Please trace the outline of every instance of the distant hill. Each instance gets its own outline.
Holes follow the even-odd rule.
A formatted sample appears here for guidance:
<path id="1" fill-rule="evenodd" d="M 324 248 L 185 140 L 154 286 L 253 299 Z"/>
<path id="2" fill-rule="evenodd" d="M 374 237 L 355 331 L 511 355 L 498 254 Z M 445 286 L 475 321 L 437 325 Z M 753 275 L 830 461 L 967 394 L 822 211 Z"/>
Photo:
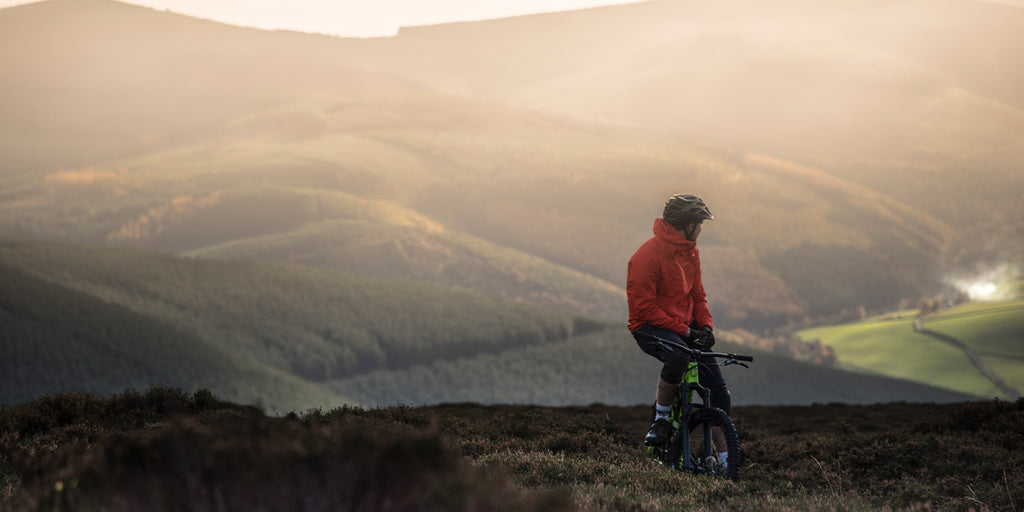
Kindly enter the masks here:
<path id="1" fill-rule="evenodd" d="M 0 402 L 15 403 L 47 393 L 69 390 L 106 394 L 160 384 L 191 389 L 202 387 L 280 412 L 347 403 L 367 405 L 432 403 L 469 400 L 487 403 L 535 403 L 560 405 L 599 402 L 631 405 L 648 402 L 657 362 L 641 353 L 622 325 L 611 326 L 527 303 L 519 303 L 407 280 L 359 277 L 328 269 L 236 260 L 196 259 L 122 248 L 101 248 L 44 242 L 4 240 L 0 245 L 3 297 L 0 307 L 5 335 L 0 341 Z M 818 402 L 953 401 L 971 397 L 906 382 L 849 373 L 755 352 L 758 364 L 749 370 L 727 370 L 739 404 L 797 404 Z"/>
<path id="2" fill-rule="evenodd" d="M 713 313 L 721 326 L 761 330 L 887 310 L 941 290 L 950 267 L 1006 259 L 1021 264 L 1024 216 L 1020 162 L 1024 156 L 1021 76 L 1012 51 L 1024 29 L 1019 10 L 974 2 L 901 0 L 893 4 L 817 3 L 781 0 L 750 6 L 665 0 L 573 12 L 402 30 L 397 37 L 361 40 L 238 28 L 106 0 L 49 0 L 0 10 L 0 183 L 0 236 L 123 245 L 170 252 L 303 263 L 376 276 L 386 274 L 543 305 L 570 314 L 622 322 L 625 261 L 645 238 L 666 197 L 682 190 L 703 195 L 716 215 L 700 240 Z"/>
<path id="3" fill-rule="evenodd" d="M 602 331 L 574 337 L 563 342 L 524 348 L 498 354 L 481 354 L 474 357 L 428 363 L 399 372 L 381 372 L 328 382 L 327 388 L 344 395 L 355 397 L 363 402 L 384 405 L 456 402 L 534 404 L 551 406 L 598 403 L 624 405 L 648 403 L 653 399 L 653 387 L 661 365 L 642 352 L 624 328 L 613 327 Z M 718 343 L 715 350 L 756 355 L 750 369 L 737 366 L 722 369 L 736 405 L 806 405 L 826 403 L 869 404 L 895 401 L 918 402 L 946 402 L 977 400 L 978 396 L 887 377 L 857 373 L 809 364 L 727 343 Z"/>
<path id="4" fill-rule="evenodd" d="M 983 223 L 995 214 L 1009 214 L 1018 225 L 1024 215 L 1017 200 L 1024 178 L 1017 163 L 1024 155 L 1024 73 L 1018 65 L 1016 49 L 1024 45 L 1024 9 L 962 0 L 902 0 L 891 2 L 772 0 L 755 4 L 733 0 L 704 4 L 681 0 L 657 0 L 626 5 L 477 22 L 402 29 L 396 38 L 380 41 L 371 57 L 379 69 L 398 69 L 441 90 L 622 125 L 696 141 L 767 154 L 808 165 L 883 193 L 941 218 Z M 1012 195 L 1003 186 L 1014 182 Z"/>
<path id="5" fill-rule="evenodd" d="M 332 268 L 365 276 L 386 277 L 400 276 L 476 292 L 485 295 L 538 304 L 596 318 L 615 319 L 626 317 L 624 289 L 590 275 L 511 249 L 449 229 L 413 211 L 377 201 L 365 201 L 340 193 L 277 190 L 263 192 L 261 204 L 281 204 L 277 211 L 280 215 L 288 202 L 314 204 L 321 214 L 334 207 L 338 216 L 296 225 L 295 229 L 231 241 L 186 252 L 188 256 L 265 260 Z M 217 212 L 202 213 L 176 229 L 181 234 L 203 232 L 202 226 L 221 218 L 241 218 L 250 214 L 250 199 L 243 196 L 236 204 L 237 210 L 222 209 Z M 348 205 L 350 211 L 342 213 L 342 205 Z"/>
<path id="6" fill-rule="evenodd" d="M 143 154 L 201 139 L 222 131 L 225 124 L 248 113 L 280 105 L 282 101 L 308 101 L 325 97 L 359 98 L 414 94 L 424 90 L 397 76 L 349 66 L 335 58 L 338 51 L 352 46 L 337 40 L 294 33 L 244 29 L 108 0 L 49 0 L 0 10 L 0 60 L 7 69 L 0 91 L 4 108 L 0 110 L 0 176 L 22 171 L 88 165 L 123 156 Z"/>
<path id="7" fill-rule="evenodd" d="M 352 402 L 291 374 L 273 369 L 241 351 L 228 351 L 204 340 L 188 329 L 34 276 L 3 261 L 0 266 L 0 322 L 3 326 L 0 344 L 0 404 L 10 405 L 48 394 L 71 390 L 106 395 L 120 393 L 128 389 L 143 390 L 158 385 L 187 389 L 205 388 L 213 389 L 242 403 L 264 405 L 269 411 L 284 412 Z"/>
<path id="8" fill-rule="evenodd" d="M 226 351 L 244 354 L 266 365 L 314 381 L 349 376 L 385 368 L 398 369 L 414 364 L 560 339 L 572 334 L 577 325 L 586 330 L 593 322 L 527 303 L 513 303 L 403 279 L 376 279 L 308 267 L 232 260 L 199 260 L 143 251 L 32 242 L 5 242 L 0 245 L 0 261 L 29 274 L 153 318 L 175 324 Z"/>

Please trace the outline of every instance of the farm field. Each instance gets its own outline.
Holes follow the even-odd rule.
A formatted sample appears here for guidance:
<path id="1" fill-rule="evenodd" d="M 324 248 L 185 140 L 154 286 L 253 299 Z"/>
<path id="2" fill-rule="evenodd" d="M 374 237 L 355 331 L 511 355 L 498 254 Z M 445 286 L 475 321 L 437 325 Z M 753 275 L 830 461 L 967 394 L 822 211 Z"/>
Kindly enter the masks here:
<path id="1" fill-rule="evenodd" d="M 1013 360 L 1002 358 L 981 357 L 981 359 L 987 367 L 1001 377 L 1008 385 L 1019 391 L 1024 390 L 1024 370 L 1022 370 L 1022 362 L 1019 360 Z"/>
<path id="2" fill-rule="evenodd" d="M 915 331 L 913 314 L 904 312 L 866 319 L 855 323 L 807 329 L 796 333 L 800 338 L 809 341 L 818 339 L 835 350 L 839 364 L 846 369 L 894 376 L 987 398 L 1008 398 L 975 367 L 962 349 Z M 967 303 L 923 318 L 921 323 L 925 329 L 956 338 L 973 351 L 987 368 L 1019 391 L 1024 382 L 1024 301 Z"/>
<path id="3" fill-rule="evenodd" d="M 998 393 L 997 387 L 977 372 L 963 352 L 952 346 L 943 344 L 913 330 L 913 318 L 895 320 L 876 320 L 870 319 L 855 323 L 809 329 L 798 332 L 797 336 L 806 341 L 818 339 L 834 349 L 840 367 L 849 370 L 880 374 L 929 384 L 978 396 L 995 397 Z"/>
<path id="4" fill-rule="evenodd" d="M 925 319 L 925 325 L 930 329 L 955 337 L 980 354 L 988 357 L 1024 360 L 1024 300 L 998 303 L 968 303 L 939 313 Z"/>

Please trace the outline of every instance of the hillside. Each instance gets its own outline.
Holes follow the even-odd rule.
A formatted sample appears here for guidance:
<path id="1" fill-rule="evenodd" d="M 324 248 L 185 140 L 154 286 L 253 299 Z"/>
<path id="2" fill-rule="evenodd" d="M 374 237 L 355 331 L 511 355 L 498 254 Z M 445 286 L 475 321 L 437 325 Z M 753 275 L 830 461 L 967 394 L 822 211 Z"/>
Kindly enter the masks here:
<path id="1" fill-rule="evenodd" d="M 774 0 L 753 5 L 736 0 L 706 4 L 684 0 L 662 0 L 568 12 L 404 29 L 395 38 L 379 41 L 363 63 L 376 69 L 398 69 L 441 90 L 611 124 L 744 153 L 767 154 L 866 187 L 952 225 L 971 227 L 946 248 L 948 262 L 960 264 L 1019 262 L 1024 249 L 1024 209 L 1018 199 L 1024 191 L 1024 175 L 1017 164 L 1024 156 L 1024 77 L 1013 50 L 1024 45 L 1024 11 L 1018 7 L 960 0 L 887 2 Z"/>
<path id="2" fill-rule="evenodd" d="M 203 386 L 250 403 L 260 402 L 274 410 L 293 410 L 341 403 L 348 400 L 316 386 L 325 380 L 496 351 L 559 340 L 594 327 L 594 323 L 527 304 L 519 304 L 410 281 L 375 279 L 304 267 L 221 260 L 204 261 L 124 249 L 105 249 L 49 243 L 4 241 L 0 246 L 0 263 L 11 277 L 4 298 L 5 366 L 2 402 L 11 403 L 58 390 L 120 391 L 125 388 L 166 384 L 186 387 Z M 263 380 L 259 385 L 246 385 L 253 380 Z"/>
<path id="3" fill-rule="evenodd" d="M 474 81 L 498 64 L 506 71 L 489 75 L 512 88 L 535 91 L 538 83 L 601 61 L 627 62 L 656 36 L 664 38 L 680 29 L 670 23 L 642 38 L 626 38 L 652 19 L 685 20 L 664 9 L 688 9 L 686 2 L 648 2 L 631 6 L 403 31 L 398 37 L 366 41 L 241 29 L 104 0 L 55 0 L 0 10 L 0 62 L 13 78 L 3 83 L 0 128 L 11 146 L 0 153 L 4 193 L 0 195 L 0 236 L 139 246 L 173 252 L 305 262 L 374 275 L 385 273 L 527 301 L 618 323 L 623 303 L 611 297 L 622 284 L 625 260 L 646 237 L 665 197 L 683 189 L 703 194 L 718 218 L 705 232 L 702 247 L 715 316 L 723 327 L 765 328 L 851 313 L 861 306 L 879 312 L 936 291 L 949 262 L 967 261 L 962 250 L 992 258 L 1006 253 L 1019 226 L 1016 201 L 984 201 L 1004 215 L 993 244 L 951 245 L 963 229 L 952 229 L 945 212 L 912 201 L 813 159 L 793 158 L 781 150 L 681 135 L 643 124 L 522 103 Z M 510 49 L 523 32 L 548 51 L 532 73 L 499 63 L 524 61 Z M 973 181 L 1015 198 L 1019 185 L 1013 172 Z M 578 17 L 577 37 L 560 44 L 544 35 Z M 961 178 L 925 182 L 946 184 L 948 191 L 928 191 L 932 198 L 962 193 Z M 357 213 L 366 209 L 390 209 L 411 222 Z M 613 105 L 596 85 L 578 99 Z M 722 14 L 706 11 L 687 24 Z M 16 49 L 33 48 L 33 59 Z M 998 129 L 1012 138 L 1011 124 Z M 399 264 L 381 271 L 384 260 Z"/>
<path id="4" fill-rule="evenodd" d="M 187 329 L 36 277 L 3 262 L 0 266 L 0 321 L 3 327 L 0 345 L 0 404 L 13 405 L 45 395 L 69 390 L 106 395 L 121 393 L 128 389 L 144 390 L 157 384 L 186 389 L 204 388 L 216 390 L 219 396 L 241 403 L 261 404 L 271 411 L 285 412 L 352 402 L 293 375 L 269 367 L 240 352 L 230 352 L 205 341 Z"/>
<path id="5" fill-rule="evenodd" d="M 512 302 L 409 280 L 359 277 L 334 270 L 240 260 L 196 259 L 123 248 L 102 248 L 33 241 L 5 241 L 0 244 L 0 265 L 7 276 L 2 314 L 6 331 L 0 349 L 5 355 L 0 401 L 11 404 L 54 391 L 73 390 L 107 393 L 162 384 L 190 389 L 202 386 L 245 403 L 255 403 L 282 412 L 347 403 L 370 406 L 465 401 L 563 405 L 598 402 L 625 405 L 648 402 L 657 362 L 641 353 L 621 324 L 612 326 L 527 303 Z M 950 402 L 973 397 L 910 383 L 838 371 L 721 343 L 722 347 L 757 356 L 753 369 L 727 369 L 737 404 L 871 403 L 898 400 L 913 402 Z"/>
<path id="6" fill-rule="evenodd" d="M 411 210 L 392 206 L 384 202 L 358 200 L 345 194 L 304 191 L 298 193 L 278 191 L 275 198 L 273 192 L 264 192 L 262 204 L 286 202 L 288 194 L 308 203 L 315 203 L 319 212 L 343 202 L 355 203 L 358 212 L 298 225 L 294 229 L 236 240 L 185 252 L 189 256 L 204 258 L 235 258 L 284 262 L 336 269 L 365 276 L 380 277 L 399 276 L 475 292 L 484 295 L 532 303 L 591 317 L 609 320 L 623 318 L 626 314 L 622 288 L 579 271 L 549 262 L 541 258 L 451 230 Z M 227 213 L 223 211 L 202 213 L 179 229 L 183 233 L 196 233 L 196 224 L 207 223 L 210 217 L 249 216 L 248 212 Z M 286 208 L 276 208 L 280 216 Z"/>
<path id="7" fill-rule="evenodd" d="M 190 395 L 166 388 L 108 398 L 64 393 L 0 411 L 1 470 L 0 505 L 4 510 L 203 510 L 221 508 L 324 511 L 366 508 L 382 511 L 411 510 L 571 511 L 740 510 L 819 511 L 1012 509 L 1024 499 L 1021 426 L 1024 422 L 1024 403 L 892 404 L 876 406 L 736 407 L 744 455 L 739 482 L 725 482 L 670 471 L 651 460 L 638 442 L 647 428 L 647 409 L 602 406 L 559 408 L 451 404 L 432 407 L 363 410 L 347 408 L 274 418 L 217 399 L 204 389 Z"/>
<path id="8" fill-rule="evenodd" d="M 938 217 L 985 224 L 994 215 L 1007 215 L 1019 226 L 1024 213 L 1016 199 L 1024 184 L 1018 163 L 1024 155 L 1024 73 L 1017 64 L 1016 49 L 1024 45 L 1024 10 L 1017 7 L 958 0 L 902 0 L 891 2 L 772 0 L 755 4 L 734 0 L 706 4 L 684 0 L 661 0 L 627 5 L 488 21 L 404 29 L 396 38 L 380 41 L 371 57 L 381 69 L 399 69 L 442 90 L 622 125 L 704 143 L 767 154 L 805 164 L 885 194 Z"/>
<path id="9" fill-rule="evenodd" d="M 309 101 L 324 97 L 373 98 L 419 93 L 422 89 L 397 76 L 344 65 L 335 58 L 339 49 L 351 47 L 343 42 L 295 33 L 277 33 L 239 28 L 107 0 L 53 0 L 0 9 L 0 60 L 7 70 L 0 88 L 4 108 L 0 112 L 0 176 L 44 169 L 74 168 L 125 156 L 143 154 L 203 139 L 223 131 L 225 125 L 238 117 L 285 103 Z"/>
<path id="10" fill-rule="evenodd" d="M 418 405 L 446 402 L 505 403 L 553 406 L 598 403 L 617 405 L 631 405 L 651 402 L 653 395 L 652 388 L 661 365 L 640 351 L 627 331 L 619 325 L 562 341 L 495 354 L 484 353 L 471 357 L 420 364 L 403 371 L 385 371 L 326 382 L 327 388 L 342 395 L 353 397 L 360 403 L 387 406 L 402 404 Z M 938 383 L 928 385 L 877 375 L 870 375 L 799 362 L 739 345 L 718 342 L 715 350 L 755 355 L 755 362 L 748 368 L 733 366 L 722 369 L 732 395 L 732 403 L 738 405 L 807 405 L 825 403 L 868 404 L 897 401 L 926 403 L 974 400 L 980 398 L 961 389 Z"/>
<path id="11" fill-rule="evenodd" d="M 561 339 L 572 333 L 576 324 L 587 325 L 587 321 L 529 304 L 518 304 L 405 280 L 374 279 L 323 270 L 231 260 L 196 260 L 157 253 L 33 242 L 6 242 L 0 246 L 0 260 L 44 279 L 160 319 L 184 326 L 224 348 L 252 355 L 264 363 L 315 380 L 351 375 L 383 368 L 402 368 L 410 364 L 494 349 Z"/>

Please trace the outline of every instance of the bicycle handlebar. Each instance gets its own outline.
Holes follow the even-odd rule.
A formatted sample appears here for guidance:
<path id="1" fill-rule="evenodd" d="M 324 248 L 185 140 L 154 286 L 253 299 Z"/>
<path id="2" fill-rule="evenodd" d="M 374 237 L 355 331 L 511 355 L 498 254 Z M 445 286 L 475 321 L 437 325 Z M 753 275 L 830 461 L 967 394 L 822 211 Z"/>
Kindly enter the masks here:
<path id="1" fill-rule="evenodd" d="M 707 352 L 668 340 L 655 335 L 636 330 L 631 332 L 652 340 L 660 344 L 670 351 L 674 351 L 678 350 L 686 353 L 693 359 L 701 357 L 713 357 L 726 359 L 736 362 L 740 361 L 751 362 L 755 359 L 751 356 L 743 355 L 738 355 L 733 353 L 711 352 Z"/>

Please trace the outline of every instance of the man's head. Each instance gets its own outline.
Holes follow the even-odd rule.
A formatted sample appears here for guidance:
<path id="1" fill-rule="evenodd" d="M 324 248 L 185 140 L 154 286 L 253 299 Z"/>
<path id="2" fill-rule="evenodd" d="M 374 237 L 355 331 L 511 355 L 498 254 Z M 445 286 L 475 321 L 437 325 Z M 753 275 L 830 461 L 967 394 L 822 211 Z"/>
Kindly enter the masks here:
<path id="1" fill-rule="evenodd" d="M 677 194 L 669 198 L 665 205 L 662 218 L 676 229 L 687 239 L 695 242 L 700 233 L 702 221 L 715 219 L 702 199 L 695 195 Z"/>

